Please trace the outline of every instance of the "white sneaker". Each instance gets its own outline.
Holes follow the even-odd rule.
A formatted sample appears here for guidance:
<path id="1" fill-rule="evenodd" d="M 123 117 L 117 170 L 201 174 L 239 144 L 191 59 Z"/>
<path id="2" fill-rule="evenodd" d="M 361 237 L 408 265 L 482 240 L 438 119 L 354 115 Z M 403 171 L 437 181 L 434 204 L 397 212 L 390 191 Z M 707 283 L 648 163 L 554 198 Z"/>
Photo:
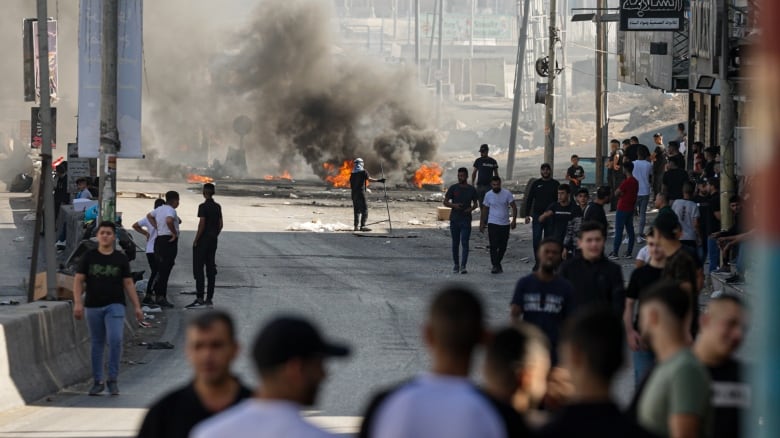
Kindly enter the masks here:
<path id="1" fill-rule="evenodd" d="M 64 247 L 66 246 L 66 242 L 62 240 L 55 242 L 55 246 L 60 247 Z"/>

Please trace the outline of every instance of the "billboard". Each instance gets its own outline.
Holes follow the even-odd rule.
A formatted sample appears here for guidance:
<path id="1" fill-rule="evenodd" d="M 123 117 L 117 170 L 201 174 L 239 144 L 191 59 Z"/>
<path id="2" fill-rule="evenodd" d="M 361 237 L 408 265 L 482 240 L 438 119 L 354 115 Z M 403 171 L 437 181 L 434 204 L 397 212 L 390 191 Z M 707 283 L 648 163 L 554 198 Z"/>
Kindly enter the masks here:
<path id="1" fill-rule="evenodd" d="M 142 0 L 118 0 L 118 12 L 117 109 L 117 124 L 120 144 L 118 158 L 142 158 L 141 143 L 141 102 L 142 68 Z M 79 48 L 79 97 L 78 120 L 78 153 L 81 158 L 95 158 L 99 156 L 100 134 L 102 71 L 102 8 L 103 0 L 80 0 Z"/>
<path id="2" fill-rule="evenodd" d="M 516 38 L 515 34 L 516 17 L 507 15 L 474 15 L 474 40 L 514 41 Z M 443 18 L 443 39 L 447 41 L 466 42 L 470 41 L 471 23 L 471 14 L 446 14 Z M 426 14 L 421 17 L 421 35 L 423 39 L 430 38 L 432 31 L 438 37 L 438 15 Z"/>
<path id="3" fill-rule="evenodd" d="M 685 16 L 685 0 L 620 0 L 620 31 L 679 31 L 683 29 Z"/>
<path id="4" fill-rule="evenodd" d="M 38 24 L 37 19 L 25 19 L 23 23 L 23 58 L 24 100 L 28 102 L 40 102 L 40 56 L 38 33 Z M 58 96 L 58 71 L 57 48 L 57 21 L 49 19 L 48 22 L 48 47 L 49 85 L 50 96 L 52 103 L 56 103 Z"/>
<path id="5" fill-rule="evenodd" d="M 31 121 L 30 125 L 31 139 L 30 143 L 32 148 L 40 148 L 42 145 L 42 134 L 43 136 L 42 124 L 40 116 L 40 107 L 31 107 Z M 52 129 L 51 132 L 52 137 L 51 140 L 52 148 L 56 148 L 56 108 L 52 107 L 50 113 Z"/>

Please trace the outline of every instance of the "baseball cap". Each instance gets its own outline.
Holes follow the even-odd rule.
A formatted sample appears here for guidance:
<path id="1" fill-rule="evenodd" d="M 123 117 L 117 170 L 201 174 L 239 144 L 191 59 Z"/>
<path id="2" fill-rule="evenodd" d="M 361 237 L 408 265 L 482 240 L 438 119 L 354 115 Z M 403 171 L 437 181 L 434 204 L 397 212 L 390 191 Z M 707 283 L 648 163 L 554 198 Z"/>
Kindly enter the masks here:
<path id="1" fill-rule="evenodd" d="M 489 146 L 486 144 L 482 144 L 479 149 L 480 152 L 484 151 L 488 151 L 489 150 Z"/>
<path id="2" fill-rule="evenodd" d="M 267 368 L 282 364 L 293 358 L 308 358 L 317 356 L 336 357 L 342 357 L 350 354 L 347 346 L 329 342 L 324 340 L 316 328 L 310 323 L 302 318 L 291 316 L 283 316 L 276 318 L 267 324 L 262 330 L 255 341 L 253 352 L 253 356 L 259 369 Z"/>

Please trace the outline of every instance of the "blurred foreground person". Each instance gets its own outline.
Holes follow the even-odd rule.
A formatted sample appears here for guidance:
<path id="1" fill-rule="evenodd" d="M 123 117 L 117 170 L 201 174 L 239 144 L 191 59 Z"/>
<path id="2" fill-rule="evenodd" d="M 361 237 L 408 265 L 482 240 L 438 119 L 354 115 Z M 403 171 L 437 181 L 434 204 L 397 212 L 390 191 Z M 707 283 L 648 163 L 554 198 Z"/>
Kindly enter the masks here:
<path id="1" fill-rule="evenodd" d="M 195 375 L 189 384 L 166 395 L 150 408 L 143 422 L 138 438 L 186 438 L 195 425 L 251 396 L 252 392 L 231 374 L 231 365 L 237 356 L 239 349 L 232 318 L 224 312 L 210 311 L 194 318 L 188 322 L 186 332 L 186 355 Z"/>
<path id="2" fill-rule="evenodd" d="M 301 408 L 314 405 L 320 387 L 326 376 L 323 360 L 327 357 L 348 355 L 349 351 L 346 347 L 325 341 L 317 330 L 306 320 L 296 317 L 277 317 L 263 328 L 254 344 L 252 356 L 260 378 L 260 384 L 255 396 L 197 426 L 190 436 L 197 438 L 287 437 L 292 438 L 307 437 L 330 437 L 331 435 L 317 428 L 302 418 L 300 413 Z"/>
<path id="3" fill-rule="evenodd" d="M 423 338 L 432 357 L 432 367 L 430 372 L 419 376 L 395 389 L 377 396 L 371 403 L 365 415 L 360 433 L 361 437 L 395 438 L 399 437 L 454 438 L 489 437 L 509 437 L 509 429 L 490 399 L 477 388 L 469 379 L 474 351 L 484 338 L 485 334 L 482 305 L 474 293 L 460 286 L 452 286 L 438 293 L 431 304 L 424 328 Z"/>
<path id="4" fill-rule="evenodd" d="M 566 406 L 559 411 L 550 423 L 539 431 L 539 436 L 546 438 L 567 438 L 571 437 L 586 438 L 637 438 L 651 436 L 634 424 L 622 413 L 611 398 L 610 387 L 614 377 L 621 367 L 625 351 L 621 321 L 609 307 L 586 308 L 568 321 L 562 333 L 560 352 L 563 367 L 569 371 L 574 390 Z"/>
<path id="5" fill-rule="evenodd" d="M 676 438 L 697 438 L 710 436 L 711 409 L 710 404 L 710 379 L 707 371 L 686 345 L 687 329 L 684 321 L 691 305 L 689 297 L 675 282 L 662 281 L 640 294 L 640 327 L 642 335 L 647 339 L 657 358 L 657 365 L 648 377 L 639 399 L 637 411 L 638 423 L 649 431 L 663 437 Z"/>
<path id="6" fill-rule="evenodd" d="M 695 355 L 709 371 L 711 379 L 713 416 L 712 438 L 737 438 L 743 436 L 741 432 L 741 421 L 745 414 L 751 407 L 751 386 L 741 364 L 734 356 L 741 345 L 746 331 L 746 319 L 744 303 L 740 298 L 732 295 L 720 295 L 709 302 L 706 312 L 700 316 L 700 332 L 693 349 Z"/>

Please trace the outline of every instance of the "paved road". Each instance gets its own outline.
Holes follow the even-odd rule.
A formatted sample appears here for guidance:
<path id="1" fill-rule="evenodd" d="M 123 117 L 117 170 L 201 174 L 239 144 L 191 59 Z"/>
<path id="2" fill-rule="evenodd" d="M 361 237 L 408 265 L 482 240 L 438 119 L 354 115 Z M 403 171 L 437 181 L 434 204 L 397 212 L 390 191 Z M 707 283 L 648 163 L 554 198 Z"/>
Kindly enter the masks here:
<path id="1" fill-rule="evenodd" d="M 396 230 L 392 237 L 357 237 L 349 233 L 292 233 L 283 231 L 288 223 L 311 220 L 311 209 L 283 205 L 282 201 L 264 199 L 261 207 L 254 198 L 219 198 L 226 216 L 218 254 L 218 287 L 215 302 L 217 307 L 231 311 L 237 319 L 241 342 L 245 348 L 234 370 L 249 383 L 255 382 L 247 351 L 259 325 L 281 311 L 304 314 L 317 321 L 329 336 L 347 341 L 356 353 L 348 359 L 333 361 L 329 366 L 330 375 L 312 419 L 336 432 L 353 432 L 368 398 L 378 388 L 409 377 L 426 368 L 427 358 L 421 342 L 420 325 L 429 298 L 437 285 L 455 280 L 474 285 L 484 300 L 491 326 L 507 322 L 507 306 L 515 280 L 531 268 L 518 259 L 530 255 L 524 233 L 515 233 L 503 275 L 489 274 L 489 257 L 484 249 L 474 249 L 468 275 L 450 275 L 448 232 L 432 228 L 424 230 Z M 74 388 L 37 404 L 0 415 L 0 437 L 133 436 L 146 407 L 160 395 L 189 379 L 189 370 L 182 353 L 183 325 L 188 312 L 180 308 L 193 298 L 177 292 L 193 289 L 190 246 L 199 196 L 184 190 L 180 214 L 185 222 L 179 257 L 172 279 L 172 294 L 177 308 L 168 312 L 171 319 L 162 338 L 176 344 L 176 350 L 149 351 L 144 365 L 124 366 L 120 379 L 121 397 L 85 397 L 83 387 Z M 151 200 L 123 199 L 119 203 L 126 222 L 144 213 Z M 332 209 L 333 221 L 349 222 L 351 210 Z M 623 378 L 617 390 L 625 397 L 631 389 L 630 379 Z M 484 246 L 484 239 L 475 235 L 472 246 Z"/>

